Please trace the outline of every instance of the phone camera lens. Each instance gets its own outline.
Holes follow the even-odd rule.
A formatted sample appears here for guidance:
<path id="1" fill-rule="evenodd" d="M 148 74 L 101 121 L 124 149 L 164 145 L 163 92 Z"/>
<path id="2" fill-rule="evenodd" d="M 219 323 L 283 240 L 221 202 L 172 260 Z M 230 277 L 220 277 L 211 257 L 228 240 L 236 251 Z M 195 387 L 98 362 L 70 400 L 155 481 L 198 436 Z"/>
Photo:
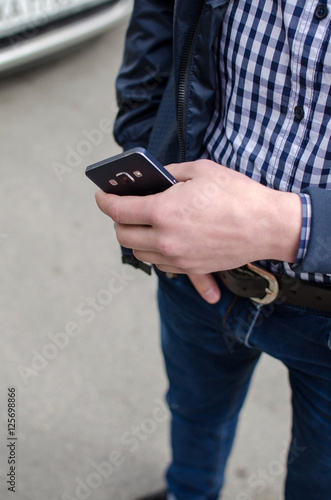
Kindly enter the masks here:
<path id="1" fill-rule="evenodd" d="M 123 185 L 127 185 L 131 184 L 135 182 L 135 180 L 131 175 L 126 172 L 122 172 L 115 175 L 119 183 Z"/>

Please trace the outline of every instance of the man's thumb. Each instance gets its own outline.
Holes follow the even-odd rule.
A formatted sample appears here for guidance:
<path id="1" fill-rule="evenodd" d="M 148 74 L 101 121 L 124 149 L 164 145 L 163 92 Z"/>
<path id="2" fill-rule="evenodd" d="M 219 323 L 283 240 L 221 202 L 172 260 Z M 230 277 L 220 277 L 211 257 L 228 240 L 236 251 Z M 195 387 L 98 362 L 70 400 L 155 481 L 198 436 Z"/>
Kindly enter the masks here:
<path id="1" fill-rule="evenodd" d="M 189 274 L 188 276 L 196 290 L 201 296 L 205 300 L 209 303 L 213 304 L 219 301 L 221 297 L 221 292 L 217 283 L 215 279 L 212 274 L 200 275 L 195 275 Z"/>

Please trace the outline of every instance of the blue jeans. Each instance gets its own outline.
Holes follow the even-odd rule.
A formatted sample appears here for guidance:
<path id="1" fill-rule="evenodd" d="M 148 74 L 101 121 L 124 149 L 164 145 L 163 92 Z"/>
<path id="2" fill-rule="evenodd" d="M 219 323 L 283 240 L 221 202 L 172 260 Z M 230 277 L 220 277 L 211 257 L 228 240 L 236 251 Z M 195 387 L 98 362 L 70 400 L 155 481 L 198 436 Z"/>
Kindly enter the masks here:
<path id="1" fill-rule="evenodd" d="M 327 500 L 331 498 L 331 314 L 318 313 L 310 309 L 275 303 L 261 307 L 247 299 L 237 298 L 220 284 L 223 298 L 215 305 L 210 305 L 200 298 L 185 275 L 170 279 L 159 271 L 159 288 L 158 295 L 161 324 L 162 347 L 169 381 L 167 400 L 172 414 L 171 435 L 173 459 L 167 473 L 169 490 L 177 500 L 216 500 L 222 487 L 225 467 L 233 442 L 239 413 L 247 393 L 252 374 L 262 351 L 280 360 L 287 366 L 292 393 L 293 420 L 292 425 L 292 438 L 287 459 L 287 475 L 285 487 L 285 500 Z"/>

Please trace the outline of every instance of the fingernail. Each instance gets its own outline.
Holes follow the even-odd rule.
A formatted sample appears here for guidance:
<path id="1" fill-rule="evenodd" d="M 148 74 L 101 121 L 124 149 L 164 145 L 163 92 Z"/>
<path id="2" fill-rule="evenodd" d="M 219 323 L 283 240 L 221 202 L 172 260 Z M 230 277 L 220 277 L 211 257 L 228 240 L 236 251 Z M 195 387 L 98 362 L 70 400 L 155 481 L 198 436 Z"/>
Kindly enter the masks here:
<path id="1" fill-rule="evenodd" d="M 204 294 L 204 298 L 207 299 L 205 300 L 211 303 L 214 303 L 218 301 L 220 297 L 219 292 L 217 288 L 211 287 L 213 288 L 208 289 Z"/>

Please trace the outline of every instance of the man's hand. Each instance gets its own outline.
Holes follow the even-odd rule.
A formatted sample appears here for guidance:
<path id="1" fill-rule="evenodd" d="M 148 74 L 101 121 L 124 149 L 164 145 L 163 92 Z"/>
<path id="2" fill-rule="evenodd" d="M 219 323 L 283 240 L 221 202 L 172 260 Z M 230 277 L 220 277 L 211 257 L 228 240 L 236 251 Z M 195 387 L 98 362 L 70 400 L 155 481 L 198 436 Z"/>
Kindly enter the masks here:
<path id="1" fill-rule="evenodd" d="M 191 282 L 198 281 L 196 275 L 205 275 L 216 271 L 232 269 L 256 260 L 273 259 L 294 263 L 296 257 L 299 243 L 301 226 L 301 201 L 297 194 L 275 191 L 264 186 L 239 173 L 208 160 L 198 160 L 193 162 L 167 166 L 167 168 L 180 182 L 162 193 L 142 197 L 136 196 L 120 197 L 99 191 L 96 195 L 97 204 L 101 210 L 115 221 L 118 241 L 125 247 L 132 248 L 136 257 L 140 260 L 155 264 L 162 271 L 195 275 Z M 201 279 L 200 288 L 206 281 Z"/>

